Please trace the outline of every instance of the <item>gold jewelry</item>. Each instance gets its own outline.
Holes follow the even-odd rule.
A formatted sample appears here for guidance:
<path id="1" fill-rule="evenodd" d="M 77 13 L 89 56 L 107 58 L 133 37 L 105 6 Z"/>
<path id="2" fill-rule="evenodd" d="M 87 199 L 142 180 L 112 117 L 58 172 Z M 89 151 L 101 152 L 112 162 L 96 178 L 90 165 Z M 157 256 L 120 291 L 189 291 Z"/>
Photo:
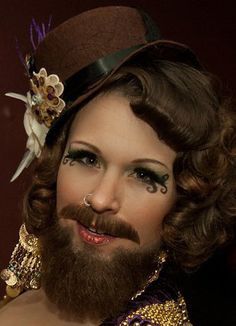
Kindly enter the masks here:
<path id="1" fill-rule="evenodd" d="M 93 195 L 91 194 L 93 193 L 90 193 L 86 195 L 83 199 L 84 205 L 88 207 L 92 205 L 87 201 L 87 199 L 88 197 Z"/>
<path id="2" fill-rule="evenodd" d="M 15 247 L 13 252 L 11 256 L 11 259 L 7 268 L 1 271 L 0 276 L 5 282 L 7 284 L 6 288 L 6 292 L 8 296 L 13 298 L 17 296 L 26 289 L 37 289 L 40 287 L 41 267 L 41 256 L 39 250 L 39 239 L 34 235 L 28 233 L 26 229 L 25 224 L 23 224 L 20 229 L 19 234 L 19 241 Z"/>
<path id="3" fill-rule="evenodd" d="M 136 326 L 147 325 L 174 326 L 178 325 L 185 326 L 193 326 L 189 319 L 186 304 L 184 299 L 180 293 L 178 293 L 178 298 L 176 301 L 172 299 L 173 300 L 168 300 L 162 303 L 154 304 L 148 304 L 145 306 L 139 308 L 135 311 L 132 311 L 118 326 L 127 326 L 132 325 Z"/>
<path id="4" fill-rule="evenodd" d="M 143 293 L 148 286 L 150 284 L 159 278 L 159 275 L 167 258 L 168 255 L 166 251 L 162 250 L 161 250 L 158 256 L 157 261 L 157 267 L 155 270 L 151 275 L 147 281 L 144 287 L 134 295 L 131 299 L 132 300 L 136 299 L 139 296 Z"/>

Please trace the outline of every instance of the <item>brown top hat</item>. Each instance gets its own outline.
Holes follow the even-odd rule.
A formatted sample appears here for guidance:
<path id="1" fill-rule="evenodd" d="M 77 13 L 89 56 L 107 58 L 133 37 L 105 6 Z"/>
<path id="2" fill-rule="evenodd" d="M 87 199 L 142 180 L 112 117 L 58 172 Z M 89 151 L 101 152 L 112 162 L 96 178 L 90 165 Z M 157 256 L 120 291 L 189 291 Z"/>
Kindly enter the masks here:
<path id="1" fill-rule="evenodd" d="M 68 113 L 99 89 L 110 76 L 126 62 L 138 53 L 147 48 L 155 47 L 155 52 L 158 58 L 172 61 L 185 63 L 199 69 L 201 68 L 200 64 L 194 53 L 186 45 L 167 40 L 160 39 L 159 30 L 151 18 L 144 12 L 135 8 L 120 6 L 109 6 L 94 9 L 84 12 L 68 20 L 47 34 L 44 40 L 40 43 L 33 56 L 31 71 L 38 71 L 42 68 L 45 68 L 48 74 L 56 74 L 64 85 L 64 91 L 62 97 L 67 104 L 59 117 L 54 120 L 47 135 L 46 142 L 49 143 L 56 138 L 58 129 L 63 122 L 68 117 Z"/>

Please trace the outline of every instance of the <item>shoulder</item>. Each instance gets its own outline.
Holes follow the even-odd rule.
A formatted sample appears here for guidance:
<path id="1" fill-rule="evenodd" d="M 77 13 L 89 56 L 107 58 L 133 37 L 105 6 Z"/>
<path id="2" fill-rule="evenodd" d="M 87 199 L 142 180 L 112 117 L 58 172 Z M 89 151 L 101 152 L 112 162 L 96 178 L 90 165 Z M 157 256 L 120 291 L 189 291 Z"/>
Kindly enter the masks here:
<path id="1" fill-rule="evenodd" d="M 38 291 L 28 291 L 22 294 L 18 297 L 9 302 L 0 309 L 0 325 L 9 326 L 17 325 L 21 326 L 30 325 L 38 325 L 36 320 L 38 317 L 40 309 L 39 310 L 42 300 L 42 294 Z"/>
<path id="2" fill-rule="evenodd" d="M 0 325 L 9 326 L 33 326 L 68 326 L 89 326 L 86 324 L 82 324 L 65 319 L 61 314 L 60 316 L 60 311 L 52 304 L 48 300 L 43 290 L 31 290 L 24 293 L 7 304 L 0 309 Z"/>
<path id="3" fill-rule="evenodd" d="M 19 323 L 22 319 L 22 326 L 24 321 L 25 322 L 24 318 L 25 314 L 24 313 L 26 305 L 31 295 L 31 293 L 29 297 L 29 293 L 25 292 L 27 293 L 24 293 L 20 296 L 8 302 L 6 301 L 7 302 L 2 301 L 0 312 L 0 325 L 6 325 L 4 326 L 16 325 L 18 321 L 18 325 L 20 325 Z"/>

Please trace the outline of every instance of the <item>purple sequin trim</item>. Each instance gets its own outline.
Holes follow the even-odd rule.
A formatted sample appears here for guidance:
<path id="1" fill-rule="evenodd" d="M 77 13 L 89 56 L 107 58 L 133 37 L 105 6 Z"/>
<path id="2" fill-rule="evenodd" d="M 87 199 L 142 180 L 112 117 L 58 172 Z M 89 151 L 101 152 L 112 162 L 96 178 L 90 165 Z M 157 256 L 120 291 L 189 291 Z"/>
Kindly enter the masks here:
<path id="1" fill-rule="evenodd" d="M 151 320 L 147 319 L 140 317 L 142 316 L 136 315 L 135 316 L 131 318 L 127 318 L 128 325 L 132 325 L 137 322 L 137 324 L 138 322 L 140 326 L 146 326 L 148 323 L 150 326 L 150 321 Z"/>

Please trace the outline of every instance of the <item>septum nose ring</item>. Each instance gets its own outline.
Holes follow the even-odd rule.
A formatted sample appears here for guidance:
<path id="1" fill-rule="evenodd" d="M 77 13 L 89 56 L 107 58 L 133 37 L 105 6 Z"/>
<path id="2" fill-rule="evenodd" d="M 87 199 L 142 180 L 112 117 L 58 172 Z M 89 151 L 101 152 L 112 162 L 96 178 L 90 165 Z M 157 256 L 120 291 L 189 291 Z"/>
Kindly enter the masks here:
<path id="1" fill-rule="evenodd" d="M 89 200 L 87 200 L 89 196 L 92 196 L 92 193 L 90 193 L 86 195 L 83 199 L 84 205 L 88 207 L 92 205 L 87 201 Z"/>

